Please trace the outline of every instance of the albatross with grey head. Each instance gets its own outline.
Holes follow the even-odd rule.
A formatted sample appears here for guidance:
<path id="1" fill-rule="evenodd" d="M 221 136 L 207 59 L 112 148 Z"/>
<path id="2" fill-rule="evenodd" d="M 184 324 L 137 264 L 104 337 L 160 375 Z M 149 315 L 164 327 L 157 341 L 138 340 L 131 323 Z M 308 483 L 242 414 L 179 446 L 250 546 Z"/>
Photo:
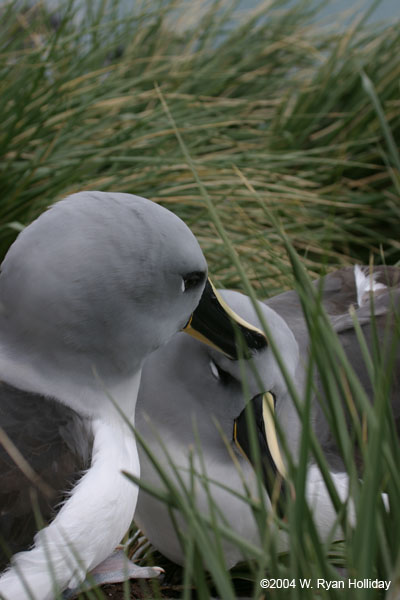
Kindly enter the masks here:
<path id="1" fill-rule="evenodd" d="M 207 489 L 199 482 L 196 491 L 197 506 L 206 515 L 210 510 L 209 492 L 213 498 L 216 507 L 213 514 L 226 523 L 240 536 L 257 545 L 259 530 L 251 508 L 236 493 L 246 496 L 245 484 L 256 497 L 258 492 L 253 469 L 247 458 L 251 458 L 250 447 L 244 415 L 243 366 L 188 338 L 176 335 L 166 347 L 159 350 L 146 360 L 139 392 L 137 410 L 137 430 L 174 482 L 176 477 L 164 450 L 179 470 L 180 477 L 190 488 L 193 484 L 188 466 L 194 449 L 193 463 L 201 474 L 203 463 L 210 481 Z M 396 335 L 394 325 L 399 311 L 400 289 L 400 268 L 376 267 L 372 278 L 366 268 L 357 267 L 338 270 L 313 283 L 322 290 L 322 303 L 352 366 L 372 402 L 373 394 L 369 373 L 361 352 L 353 319 L 348 309 L 352 306 L 370 349 L 372 345 L 373 327 L 371 320 L 370 290 L 374 296 L 374 313 L 380 344 L 390 346 Z M 268 345 L 256 358 L 259 380 L 248 370 L 247 384 L 254 395 L 251 402 L 255 410 L 261 453 L 266 458 L 265 487 L 271 494 L 273 483 L 268 472 L 284 478 L 286 466 L 270 412 L 271 404 L 293 460 L 297 463 L 302 425 L 273 352 Z M 304 390 L 310 339 L 308 329 L 297 292 L 289 291 L 259 303 L 259 307 L 299 394 Z M 168 511 L 162 503 L 141 489 L 135 519 L 151 543 L 166 556 L 181 565 L 184 561 L 183 550 Z M 308 467 L 306 495 L 322 540 L 331 536 L 333 526 L 340 537 L 337 515 L 317 465 L 312 461 Z M 342 501 L 348 498 L 348 477 L 334 437 L 331 432 L 320 404 L 315 397 L 312 406 L 311 422 L 331 469 L 332 480 Z M 223 298 L 239 315 L 257 327 L 261 326 L 249 298 L 236 292 L 221 291 Z M 400 349 L 398 344 L 391 395 L 393 417 L 400 423 L 398 376 L 400 370 Z M 139 446 L 142 468 L 142 480 L 156 487 L 162 485 L 158 475 L 143 449 Z M 229 568 L 245 558 L 237 545 L 222 539 L 226 563 Z M 285 535 L 281 530 L 277 537 L 278 548 L 285 549 Z M 176 520 L 184 529 L 184 520 L 175 514 Z M 202 459 L 195 451 L 200 444 Z M 323 391 L 316 377 L 315 386 Z M 235 464 L 232 460 L 232 451 L 236 454 Z M 386 339 L 389 324 L 391 335 Z M 349 517 L 355 518 L 350 508 Z"/>
<path id="2" fill-rule="evenodd" d="M 75 478 L 75 485 L 53 521 L 36 535 L 32 549 L 13 555 L 10 566 L 0 577 L 0 597 L 10 600 L 30 598 L 49 600 L 59 591 L 79 583 L 87 572 L 108 557 L 127 531 L 134 514 L 138 491 L 121 473 L 125 471 L 140 475 L 136 444 L 131 431 L 143 363 L 146 357 L 191 322 L 190 327 L 230 356 L 235 357 L 234 332 L 229 318 L 218 313 L 221 320 L 205 332 L 202 328 L 218 305 L 212 287 L 206 284 L 207 268 L 205 259 L 193 234 L 180 219 L 164 208 L 140 197 L 117 193 L 81 192 L 55 204 L 22 232 L 10 249 L 2 265 L 0 279 L 0 407 L 2 449 L 0 456 L 2 484 L 0 495 L 0 534 L 16 551 L 27 546 L 26 527 L 31 533 L 33 521 L 25 520 L 32 484 L 53 475 L 56 488 Z M 261 347 L 265 341 L 260 333 L 250 327 L 249 342 Z M 43 446 L 55 441 L 54 454 L 50 457 Z M 76 483 L 76 471 L 90 467 Z M 47 510 L 54 505 L 50 502 L 38 506 Z M 191 316 L 199 303 L 200 315 Z"/>

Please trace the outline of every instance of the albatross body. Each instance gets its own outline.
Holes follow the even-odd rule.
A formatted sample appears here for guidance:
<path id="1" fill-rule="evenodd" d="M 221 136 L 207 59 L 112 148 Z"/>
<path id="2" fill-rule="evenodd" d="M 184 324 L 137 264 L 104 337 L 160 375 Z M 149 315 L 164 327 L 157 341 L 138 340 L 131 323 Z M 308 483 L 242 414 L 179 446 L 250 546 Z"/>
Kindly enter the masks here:
<path id="1" fill-rule="evenodd" d="M 178 467 L 180 476 L 188 487 L 192 485 L 188 471 L 189 457 L 194 452 L 194 465 L 202 473 L 201 462 L 195 450 L 200 445 L 218 518 L 247 540 L 257 544 L 259 533 L 255 519 L 247 503 L 225 489 L 225 486 L 246 497 L 245 484 L 256 496 L 255 471 L 241 450 L 246 446 L 247 427 L 243 423 L 245 401 L 242 386 L 242 371 L 239 365 L 186 337 L 177 336 L 146 360 L 138 398 L 137 429 L 173 481 L 178 481 L 169 460 Z M 373 279 L 368 274 L 368 270 L 357 267 L 343 269 L 328 275 L 322 281 L 322 303 L 346 353 L 368 396 L 373 397 L 372 386 L 360 349 L 349 308 L 353 306 L 369 347 L 372 343 L 370 291 L 374 293 L 374 310 L 380 344 L 395 312 L 399 310 L 400 288 L 400 268 L 375 268 Z M 289 291 L 258 305 L 300 396 L 305 388 L 309 347 L 309 334 L 297 291 Z M 281 372 L 269 346 L 255 361 L 261 383 L 248 373 L 247 382 L 255 404 L 266 390 L 274 396 L 276 419 L 284 433 L 288 449 L 295 464 L 299 453 L 301 423 Z M 167 509 L 155 498 L 140 490 L 135 520 L 153 545 L 173 561 L 183 565 L 184 554 Z M 312 461 L 307 472 L 306 493 L 321 539 L 331 539 L 332 528 L 336 526 L 336 536 L 342 535 L 337 524 L 337 516 L 319 469 Z M 310 420 L 330 466 L 332 480 L 342 501 L 348 497 L 348 476 L 319 402 L 314 398 Z M 221 292 L 226 302 L 243 318 L 261 327 L 249 298 L 236 292 Z M 261 451 L 267 452 L 275 474 L 285 470 L 285 457 L 275 439 L 266 439 Z M 142 468 L 142 480 L 157 487 L 162 485 L 144 450 L 139 446 Z M 235 545 L 223 540 L 225 556 L 228 568 L 245 558 Z M 199 483 L 196 493 L 197 506 L 205 514 L 209 514 L 210 506 L 207 491 Z M 394 419 L 400 418 L 398 379 L 394 378 L 391 400 Z M 276 539 L 278 549 L 284 549 L 287 542 L 280 531 Z M 264 437 L 276 435 L 275 429 L 262 424 Z M 239 451 L 233 439 L 241 420 Z M 400 372 L 400 350 L 397 346 L 395 373 Z M 176 514 L 178 524 L 184 528 L 183 520 Z M 317 375 L 314 386 L 322 390 Z M 321 279 L 313 284 L 320 289 Z M 355 518 L 350 508 L 349 519 Z"/>
<path id="2" fill-rule="evenodd" d="M 11 553 L 26 548 L 11 558 L 11 564 L 0 577 L 0 597 L 6 600 L 49 600 L 65 588 L 77 586 L 88 572 L 109 556 L 129 528 L 135 510 L 138 490 L 123 474 L 124 470 L 139 476 L 139 462 L 135 439 L 131 431 L 143 363 L 147 356 L 166 342 L 187 324 L 200 300 L 203 313 L 207 310 L 205 295 L 207 266 L 197 241 L 183 222 L 169 211 L 145 199 L 127 194 L 82 192 L 55 204 L 22 232 L 10 249 L 2 265 L 0 279 L 0 527 L 1 540 Z M 66 491 L 68 495 L 53 520 L 36 534 L 32 548 L 27 550 L 33 541 L 30 537 L 37 527 L 31 513 L 37 509 L 46 523 Z M 229 345 L 235 344 L 231 325 Z M 194 314 L 191 327 L 196 327 Z"/>

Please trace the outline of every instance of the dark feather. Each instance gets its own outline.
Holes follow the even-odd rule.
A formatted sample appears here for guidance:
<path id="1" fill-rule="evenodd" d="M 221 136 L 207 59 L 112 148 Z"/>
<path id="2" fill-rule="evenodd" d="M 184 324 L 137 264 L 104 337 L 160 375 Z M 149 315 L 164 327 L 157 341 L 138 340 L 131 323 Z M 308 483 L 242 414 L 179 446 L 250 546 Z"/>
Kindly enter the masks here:
<path id="1" fill-rule="evenodd" d="M 12 554 L 30 547 L 38 527 L 36 515 L 40 514 L 40 521 L 45 524 L 51 520 L 61 502 L 85 469 L 89 466 L 91 447 L 91 440 L 87 430 L 85 420 L 69 408 L 51 399 L 35 394 L 22 391 L 2 382 L 0 386 L 0 427 L 40 479 L 50 487 L 51 494 L 45 494 L 42 487 L 26 476 L 17 463 L 10 455 L 9 449 L 0 444 L 0 571 L 4 568 Z"/>

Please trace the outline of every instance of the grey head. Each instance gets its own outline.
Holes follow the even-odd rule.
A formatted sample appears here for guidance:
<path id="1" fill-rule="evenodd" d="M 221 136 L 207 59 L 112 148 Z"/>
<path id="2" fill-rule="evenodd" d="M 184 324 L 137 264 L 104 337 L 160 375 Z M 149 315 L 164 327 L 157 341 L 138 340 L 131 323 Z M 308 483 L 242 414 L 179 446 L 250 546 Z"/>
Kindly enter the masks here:
<path id="1" fill-rule="evenodd" d="M 138 400 L 138 429 L 145 418 L 140 414 L 148 412 L 152 422 L 158 423 L 165 429 L 170 426 L 173 431 L 180 431 L 179 435 L 188 438 L 188 443 L 193 443 L 193 434 L 192 423 L 196 421 L 200 434 L 204 429 L 205 441 L 209 442 L 207 436 L 211 429 L 215 429 L 214 420 L 218 421 L 227 437 L 231 437 L 233 420 L 244 408 L 246 399 L 243 389 L 243 375 L 248 382 L 250 397 L 265 391 L 271 391 L 275 394 L 281 396 L 287 391 L 281 372 L 269 345 L 261 351 L 254 353 L 250 360 L 232 360 L 216 350 L 184 335 L 178 334 L 165 347 L 160 349 L 147 359 L 144 366 Z M 298 346 L 292 333 L 283 319 L 270 308 L 259 302 L 259 307 L 272 334 L 284 354 L 286 365 L 293 376 L 298 361 Z M 234 291 L 220 290 L 220 294 L 233 311 L 247 322 L 256 327 L 263 328 L 248 296 Z"/>
<path id="2" fill-rule="evenodd" d="M 215 352 L 211 352 L 212 357 L 217 366 L 240 382 L 245 376 L 251 397 L 263 391 L 270 391 L 277 395 L 281 396 L 287 393 L 287 387 L 277 360 L 270 344 L 261 351 L 253 354 L 251 360 L 231 361 Z M 294 378 L 299 361 L 299 348 L 294 335 L 284 319 L 274 310 L 261 302 L 258 302 L 258 308 L 268 329 L 268 337 L 272 338 L 283 360 L 289 375 Z M 221 293 L 229 306 L 246 321 L 263 330 L 263 326 L 249 297 L 237 292 L 226 290 Z"/>
<path id="3" fill-rule="evenodd" d="M 243 390 L 242 376 L 245 369 L 251 396 L 268 389 L 279 395 L 285 386 L 269 345 L 253 355 L 252 359 L 263 380 L 257 381 L 247 360 L 231 360 L 216 350 L 178 332 L 167 345 L 159 349 L 147 358 L 144 364 L 136 411 L 136 429 L 170 478 L 175 481 L 176 475 L 169 462 L 167 453 L 178 470 L 181 480 L 190 488 L 189 457 L 193 457 L 194 467 L 203 472 L 198 453 L 199 445 L 208 476 L 212 482 L 218 482 L 237 493 L 246 495 L 242 478 L 243 474 L 248 487 L 258 494 L 252 466 L 237 449 L 232 439 L 234 421 L 243 410 L 248 399 Z M 183 563 L 184 557 L 168 511 L 162 503 L 140 490 L 135 519 L 152 543 L 167 556 L 178 563 Z M 259 544 L 253 515 L 248 505 L 217 484 L 210 483 L 211 494 L 221 513 L 238 534 Z M 297 358 L 297 345 L 291 332 L 283 320 L 273 311 L 259 302 L 263 315 L 273 334 L 285 348 L 290 345 L 290 351 L 286 353 L 287 360 L 295 365 Z M 220 294 L 231 309 L 247 322 L 259 328 L 260 322 L 248 297 L 240 293 L 220 290 Z M 138 445 L 142 480 L 156 488 L 164 485 L 139 441 Z M 224 542 L 224 551 L 227 563 L 231 566 L 243 558 L 233 545 Z M 196 490 L 196 503 L 205 514 L 210 510 L 208 497 L 200 483 Z M 232 459 L 232 451 L 241 467 L 241 476 Z"/>
<path id="4" fill-rule="evenodd" d="M 240 401 L 240 409 L 233 417 L 237 418 L 247 402 L 259 395 L 264 395 L 267 391 L 272 395 L 274 406 L 275 414 L 281 428 L 285 433 L 286 446 L 292 455 L 296 455 L 301 434 L 301 423 L 290 393 L 277 356 L 282 361 L 288 377 L 301 398 L 305 380 L 305 372 L 304 365 L 307 358 L 301 354 L 306 349 L 302 345 L 302 341 L 297 339 L 292 327 L 288 323 L 278 312 L 264 303 L 258 301 L 258 309 L 263 317 L 261 322 L 249 297 L 233 291 L 223 291 L 225 300 L 235 312 L 248 322 L 263 330 L 263 322 L 267 328 L 267 337 L 270 342 L 263 350 L 253 355 L 250 360 L 231 361 L 224 356 L 212 350 L 209 355 L 221 380 L 228 380 L 235 383 Z M 280 456 L 279 446 L 275 444 L 274 455 L 279 464 L 285 458 Z M 229 423 L 229 431 L 232 436 L 232 416 L 230 414 Z M 274 422 L 271 417 L 270 422 L 271 428 L 275 429 Z M 274 436 L 278 440 L 279 436 Z"/>
<path id="5" fill-rule="evenodd" d="M 55 396 L 54 389 L 66 394 L 92 387 L 96 371 L 106 386 L 114 386 L 133 376 L 140 368 L 145 357 L 165 342 L 185 325 L 199 301 L 206 280 L 207 268 L 201 249 L 188 227 L 170 211 L 144 198 L 120 193 L 80 192 L 55 204 L 22 232 L 10 249 L 1 267 L 0 288 L 0 376 L 17 387 Z M 98 410 L 89 394 L 80 409 L 90 414 Z"/>
<path id="6" fill-rule="evenodd" d="M 186 336 L 177 333 L 167 345 L 149 356 L 144 365 L 136 413 L 136 427 L 141 437 L 171 477 L 175 477 L 165 453 L 165 448 L 176 466 L 181 468 L 180 474 L 183 479 L 188 472 L 189 455 L 194 452 L 195 465 L 199 444 L 209 478 L 220 482 L 237 492 L 242 490 L 243 483 L 232 460 L 233 451 L 251 488 L 254 483 L 254 472 L 234 442 L 234 424 L 251 398 L 268 391 L 275 397 L 277 418 L 283 422 L 291 448 L 295 451 L 301 431 L 286 384 L 270 344 L 247 360 L 231 360 L 222 354 Z M 180 562 L 179 545 L 166 512 L 157 501 L 144 492 L 140 492 L 135 518 L 151 541 L 168 556 Z M 298 375 L 300 361 L 298 344 L 291 330 L 282 317 L 259 301 L 258 306 L 268 327 L 270 336 L 275 342 L 292 379 Z M 246 536 L 252 529 L 252 518 L 243 502 L 234 502 L 231 494 L 214 485 L 212 494 L 223 514 L 229 514 L 231 523 L 248 530 Z M 247 322 L 258 328 L 262 326 L 250 299 L 241 293 L 230 291 L 219 291 L 223 298 L 233 311 Z M 154 466 L 139 442 L 138 446 L 142 480 L 157 486 L 161 484 Z M 286 459 L 277 445 L 268 436 L 268 447 L 275 462 Z M 204 511 L 209 510 L 207 497 L 199 492 L 198 501 Z M 243 378 L 247 385 L 249 396 L 244 392 Z"/>

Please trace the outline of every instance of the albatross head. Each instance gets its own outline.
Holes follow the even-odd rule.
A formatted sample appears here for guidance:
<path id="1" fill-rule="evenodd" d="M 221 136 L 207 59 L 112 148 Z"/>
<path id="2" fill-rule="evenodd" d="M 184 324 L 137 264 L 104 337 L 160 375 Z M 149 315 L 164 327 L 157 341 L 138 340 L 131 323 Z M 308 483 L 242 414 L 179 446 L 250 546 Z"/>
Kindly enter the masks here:
<path id="1" fill-rule="evenodd" d="M 274 393 L 276 397 L 281 398 L 287 395 L 287 386 L 275 354 L 272 349 L 271 345 L 267 345 L 259 352 L 254 354 L 251 361 L 230 361 L 225 357 L 215 352 L 211 351 L 212 360 L 220 371 L 228 373 L 241 386 L 244 378 L 251 397 L 267 391 Z M 259 309 L 270 334 L 290 376 L 294 379 L 299 363 L 299 351 L 298 344 L 291 330 L 284 319 L 272 309 L 261 302 L 257 302 Z M 246 296 L 238 292 L 226 290 L 221 293 L 225 301 L 235 313 L 239 315 L 246 322 L 261 330 L 262 326 L 250 299 Z"/>
<path id="2" fill-rule="evenodd" d="M 199 302 L 207 280 L 207 265 L 202 252 L 194 236 L 186 225 L 170 211 L 146 199 L 128 194 L 97 192 L 79 192 L 55 204 L 22 232 L 10 249 L 2 265 L 0 280 L 0 375 L 17 387 L 56 397 L 84 413 L 94 415 L 100 412 L 98 387 L 102 385 L 112 394 L 125 396 L 138 385 L 138 373 L 146 356 L 170 339 L 174 333 L 185 327 Z"/>

